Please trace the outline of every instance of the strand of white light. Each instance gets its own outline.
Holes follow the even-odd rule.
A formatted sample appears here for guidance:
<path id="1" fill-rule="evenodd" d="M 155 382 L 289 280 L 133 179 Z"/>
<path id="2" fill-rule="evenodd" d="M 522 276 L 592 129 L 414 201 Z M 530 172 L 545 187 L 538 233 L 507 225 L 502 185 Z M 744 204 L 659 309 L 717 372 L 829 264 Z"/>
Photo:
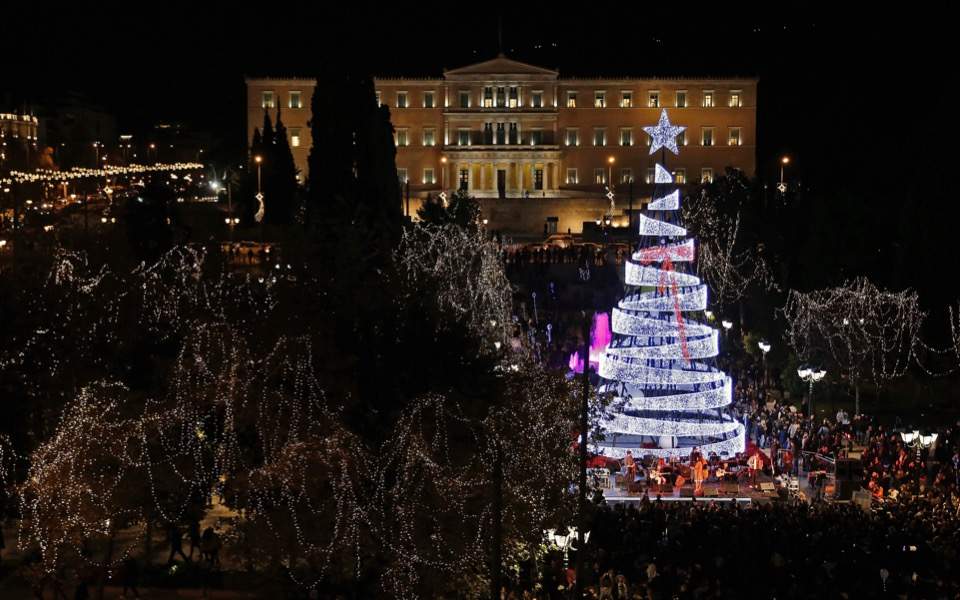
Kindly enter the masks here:
<path id="1" fill-rule="evenodd" d="M 689 456 L 692 447 L 656 448 L 649 448 L 632 445 L 617 446 L 605 443 L 601 443 L 595 448 L 604 455 L 619 459 L 623 459 L 629 449 L 635 457 L 649 455 L 660 458 L 685 458 Z M 731 457 L 745 450 L 745 438 L 743 425 L 739 425 L 737 435 L 726 440 L 697 444 L 701 452 L 707 455 L 714 454 L 721 456 Z"/>
<path id="2" fill-rule="evenodd" d="M 686 354 L 684 354 L 684 346 L 679 342 L 658 343 L 654 345 L 623 347 L 619 348 L 611 346 L 606 347 L 605 353 L 613 359 L 625 360 L 629 359 L 646 360 L 678 360 L 682 359 L 695 360 L 700 360 L 714 357 L 718 355 L 718 332 L 713 331 L 709 336 L 687 337 Z"/>
<path id="3" fill-rule="evenodd" d="M 633 253 L 632 257 L 633 261 L 645 264 L 653 262 L 662 262 L 668 260 L 672 262 L 690 262 L 694 259 L 695 253 L 695 246 L 693 238 L 682 242 L 672 243 L 660 246 L 653 246 L 640 249 Z"/>
<path id="4" fill-rule="evenodd" d="M 635 384 L 622 384 L 626 393 L 630 394 L 637 393 L 628 397 L 620 396 L 614 396 L 610 406 L 616 406 L 625 411 L 648 411 L 655 410 L 659 411 L 674 410 L 707 410 L 725 407 L 730 405 L 732 401 L 732 378 L 726 377 L 721 384 L 701 391 L 670 394 L 659 396 L 654 395 L 644 396 L 651 391 Z M 609 387 L 617 387 L 615 383 Z M 614 392 L 622 391 L 613 389 Z"/>
<path id="5" fill-rule="evenodd" d="M 655 387 L 664 386 L 690 386 L 722 383 L 727 376 L 722 371 L 699 362 L 691 362 L 690 366 L 701 370 L 683 369 L 679 363 L 672 368 L 660 368 L 618 359 L 612 356 L 604 355 L 601 359 L 599 367 L 599 373 L 603 378 L 616 381 L 642 384 Z"/>
<path id="6" fill-rule="evenodd" d="M 654 336 L 673 338 L 679 335 L 679 325 L 676 320 L 676 313 L 662 311 L 658 317 L 653 317 L 648 314 L 636 315 L 614 308 L 612 312 L 611 326 L 613 332 L 623 335 L 647 337 Z M 715 330 L 709 326 L 694 322 L 684 322 L 684 330 L 687 337 L 708 336 Z"/>
<path id="7" fill-rule="evenodd" d="M 686 437 L 697 436 L 720 436 L 737 431 L 743 425 L 729 418 L 723 421 L 711 421 L 684 419 L 675 419 L 667 420 L 663 419 L 635 417 L 624 414 L 616 414 L 604 419 L 602 424 L 605 431 L 621 434 L 657 437 L 662 436 Z"/>
<path id="8" fill-rule="evenodd" d="M 656 163 L 655 168 L 655 173 L 654 184 L 669 184 L 674 182 L 672 174 L 665 168 L 660 164 L 660 163 Z"/>
<path id="9" fill-rule="evenodd" d="M 680 202 L 679 200 L 680 194 L 679 190 L 676 190 L 665 196 L 657 198 L 650 202 L 647 207 L 650 210 L 673 211 L 679 210 Z"/>
<path id="10" fill-rule="evenodd" d="M 625 265 L 625 281 L 628 285 L 639 286 L 646 286 L 675 285 L 687 287 L 697 286 L 701 284 L 699 277 L 690 274 L 663 270 L 656 267 L 638 264 L 628 260 Z"/>
<path id="11" fill-rule="evenodd" d="M 687 230 L 683 227 L 661 221 L 647 217 L 645 214 L 641 213 L 639 220 L 639 234 L 643 236 L 666 237 L 682 237 L 687 235 Z"/>
<path id="12" fill-rule="evenodd" d="M 88 178 L 97 178 L 116 175 L 141 174 L 156 172 L 168 172 L 188 170 L 199 170 L 205 168 L 202 163 L 185 162 L 187 163 L 162 163 L 151 165 L 132 164 L 127 166 L 108 166 L 101 168 L 88 168 L 76 167 L 68 171 L 45 170 L 25 171 L 10 171 L 9 178 L 10 183 L 25 183 L 48 182 L 64 183 L 69 180 Z"/>
<path id="13" fill-rule="evenodd" d="M 620 309 L 632 311 L 657 311 L 661 312 L 674 311 L 679 303 L 679 310 L 684 312 L 693 311 L 701 311 L 707 309 L 707 285 L 691 286 L 680 287 L 676 296 L 671 290 L 661 293 L 656 291 L 634 294 L 626 297 L 618 303 Z"/>

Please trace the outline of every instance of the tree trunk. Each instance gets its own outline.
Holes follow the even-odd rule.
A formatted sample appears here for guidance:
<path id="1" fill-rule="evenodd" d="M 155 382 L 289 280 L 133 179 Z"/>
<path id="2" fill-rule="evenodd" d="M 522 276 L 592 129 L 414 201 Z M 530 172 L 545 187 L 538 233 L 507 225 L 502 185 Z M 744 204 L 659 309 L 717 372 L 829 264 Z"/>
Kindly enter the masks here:
<path id="1" fill-rule="evenodd" d="M 860 390 L 859 381 L 855 385 L 855 415 L 860 414 Z"/>
<path id="2" fill-rule="evenodd" d="M 114 548 L 114 543 L 115 531 L 111 529 L 110 534 L 108 539 L 107 550 L 103 566 L 101 568 L 98 582 L 97 595 L 98 600 L 103 600 L 104 596 L 104 591 L 108 566 L 111 562 Z"/>
<path id="3" fill-rule="evenodd" d="M 152 564 L 152 539 L 154 524 L 154 520 L 149 515 L 146 521 L 145 543 L 144 547 L 145 553 L 144 564 L 148 567 Z"/>
<path id="4" fill-rule="evenodd" d="M 592 317 L 585 321 L 584 328 L 585 339 L 584 346 L 583 389 L 580 410 L 579 470 L 578 487 L 578 517 L 577 534 L 576 577 L 574 591 L 574 598 L 578 599 L 583 597 L 584 576 L 585 572 L 584 563 L 585 546 L 584 539 L 584 533 L 586 525 L 586 481 L 587 447 L 589 434 L 588 429 L 589 362 L 590 336 L 590 327 L 592 323 Z"/>
<path id="5" fill-rule="evenodd" d="M 503 541 L 502 522 L 503 485 L 502 452 L 499 440 L 494 436 L 494 455 L 492 479 L 493 489 L 492 516 L 493 521 L 491 554 L 490 559 L 490 600 L 499 600 L 500 596 L 502 565 L 502 545 Z"/>

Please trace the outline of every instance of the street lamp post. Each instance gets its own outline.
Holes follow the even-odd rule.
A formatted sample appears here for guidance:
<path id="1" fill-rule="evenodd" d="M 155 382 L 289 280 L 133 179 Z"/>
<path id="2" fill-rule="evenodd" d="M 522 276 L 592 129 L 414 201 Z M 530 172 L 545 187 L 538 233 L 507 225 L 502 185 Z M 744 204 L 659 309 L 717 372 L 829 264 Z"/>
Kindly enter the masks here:
<path id="1" fill-rule="evenodd" d="M 225 218 L 225 223 L 228 225 L 230 237 L 230 242 L 232 243 L 234 239 L 234 230 L 235 226 L 239 223 L 240 219 L 232 216 L 232 213 L 230 217 Z"/>
<path id="2" fill-rule="evenodd" d="M 732 328 L 733 324 L 731 321 L 725 319 L 721 321 L 721 324 L 724 330 L 724 334 L 725 342 L 727 339 L 729 330 Z"/>
<path id="3" fill-rule="evenodd" d="M 257 167 L 257 191 L 256 198 L 259 204 L 258 209 L 254 216 L 256 222 L 261 223 L 261 244 L 264 240 L 264 217 L 265 209 L 264 196 L 262 192 L 262 181 L 261 177 L 262 171 L 262 156 L 258 155 L 253 157 Z"/>
<path id="4" fill-rule="evenodd" d="M 612 177 L 612 167 L 615 162 L 615 157 L 611 155 L 607 158 L 608 166 L 608 189 L 607 196 L 610 202 L 609 215 L 612 215 L 615 208 L 614 193 L 614 185 Z"/>
<path id="5" fill-rule="evenodd" d="M 780 161 L 780 181 L 777 187 L 781 194 L 785 193 L 787 189 L 784 176 L 785 174 L 785 168 L 790 162 L 790 158 L 787 156 L 783 156 Z"/>
<path id="6" fill-rule="evenodd" d="M 935 433 L 927 435 L 922 434 L 917 430 L 910 432 L 901 432 L 900 435 L 905 444 L 912 446 L 916 449 L 916 457 L 919 463 L 921 459 L 923 449 L 928 449 L 936 440 L 939 434 Z"/>
<path id="7" fill-rule="evenodd" d="M 569 527 L 567 535 L 558 535 L 554 529 L 549 529 L 545 531 L 547 541 L 554 544 L 563 551 L 564 559 L 564 567 L 568 567 L 568 550 L 572 547 L 574 542 L 579 537 L 578 529 L 574 527 Z M 583 535 L 584 545 L 589 541 L 590 532 L 586 531 Z M 582 550 L 582 546 L 579 546 L 578 552 Z"/>
<path id="8" fill-rule="evenodd" d="M 813 415 L 813 404 L 812 400 L 814 383 L 819 382 L 826 374 L 826 370 L 808 366 L 802 366 L 797 369 L 798 376 L 809 384 L 808 403 L 808 411 L 811 416 Z"/>
<path id="9" fill-rule="evenodd" d="M 446 156 L 442 156 L 440 160 L 441 164 L 441 186 L 440 199 L 444 206 L 446 206 L 446 175 L 447 167 L 446 167 L 448 160 Z"/>
<path id="10" fill-rule="evenodd" d="M 583 313 L 583 329 L 584 333 L 582 395 L 580 404 L 579 425 L 579 431 L 578 500 L 577 506 L 578 520 L 577 533 L 578 550 L 576 560 L 575 598 L 582 598 L 585 575 L 584 550 L 586 543 L 586 526 L 587 494 L 586 487 L 587 483 L 586 470 L 588 455 L 587 445 L 589 440 L 589 397 L 590 375 L 590 329 L 595 315 L 594 311 L 585 311 Z"/>
<path id="11" fill-rule="evenodd" d="M 768 387 L 768 378 L 766 364 L 766 356 L 772 347 L 770 343 L 764 340 L 758 341 L 758 346 L 762 353 L 762 364 L 764 376 L 763 380 L 764 388 Z"/>

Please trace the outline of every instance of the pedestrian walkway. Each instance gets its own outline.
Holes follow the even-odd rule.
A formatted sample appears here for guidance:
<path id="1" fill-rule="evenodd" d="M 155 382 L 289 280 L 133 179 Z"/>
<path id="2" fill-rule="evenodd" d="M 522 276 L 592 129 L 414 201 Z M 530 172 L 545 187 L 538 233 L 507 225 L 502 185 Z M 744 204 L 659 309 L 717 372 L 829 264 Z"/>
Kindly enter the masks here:
<path id="1" fill-rule="evenodd" d="M 264 595 L 256 592 L 236 590 L 204 590 L 197 588 L 183 589 L 140 588 L 140 598 L 144 600 L 162 600 L 188 598 L 204 598 L 214 600 L 223 600 L 269 598 L 270 594 Z M 0 584 L 0 598 L 7 600 L 38 600 L 32 591 L 27 587 L 8 588 Z M 111 600 L 123 598 L 121 587 L 106 586 L 104 592 L 104 599 Z M 49 588 L 43 598 L 53 600 L 53 595 Z M 91 589 L 91 596 L 95 597 L 96 591 Z"/>

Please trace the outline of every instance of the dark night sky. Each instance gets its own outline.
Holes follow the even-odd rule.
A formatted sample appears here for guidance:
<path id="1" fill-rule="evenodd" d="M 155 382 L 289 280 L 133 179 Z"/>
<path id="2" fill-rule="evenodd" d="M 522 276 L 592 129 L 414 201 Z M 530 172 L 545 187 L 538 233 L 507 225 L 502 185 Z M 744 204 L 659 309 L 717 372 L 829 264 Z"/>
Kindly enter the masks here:
<path id="1" fill-rule="evenodd" d="M 244 74 L 312 74 L 325 62 L 388 75 L 439 75 L 442 69 L 492 57 L 497 52 L 496 16 L 460 18 L 446 4 L 389 10 L 367 7 L 350 15 L 303 7 L 253 10 L 251 22 L 241 25 L 231 16 L 239 4 L 203 7 L 157 3 L 161 9 L 152 14 L 105 8 L 50 10 L 5 7 L 3 20 L 18 27 L 4 27 L 0 39 L 5 72 L 0 88 L 32 100 L 64 88 L 79 89 L 117 113 L 125 128 L 134 128 L 145 119 L 179 119 L 240 139 Z M 914 27 L 905 22 L 836 21 L 831 13 L 795 9 L 785 18 L 765 18 L 710 9 L 675 14 L 664 9 L 597 7 L 574 17 L 555 16 L 564 10 L 535 10 L 519 5 L 504 11 L 504 49 L 513 57 L 579 75 L 631 74 L 644 75 L 748 74 L 761 77 L 761 160 L 784 149 L 796 153 L 801 165 L 813 171 L 831 166 L 834 151 L 853 149 L 868 165 L 899 151 L 893 146 L 910 116 L 908 106 L 922 106 L 924 118 L 944 107 L 946 86 L 930 82 L 923 72 L 936 70 L 933 58 L 945 56 L 946 41 L 936 34 L 937 20 Z M 727 22 L 694 18 L 697 13 L 713 15 L 720 12 Z M 900 148 L 904 156 L 915 156 L 918 148 Z M 917 72 L 903 62 L 917 60 Z M 593 21 L 590 14 L 606 16 L 602 22 Z M 835 138 L 827 132 L 832 126 L 840 130 Z"/>
<path id="2" fill-rule="evenodd" d="M 313 75 L 325 65 L 380 75 L 439 76 L 443 70 L 497 55 L 497 7 L 502 5 L 504 49 L 510 57 L 561 70 L 561 75 L 751 75 L 760 77 L 758 173 L 769 182 L 776 178 L 778 156 L 788 152 L 793 159 L 790 176 L 821 195 L 829 191 L 828 204 L 858 195 L 869 211 L 888 215 L 887 223 L 916 230 L 912 237 L 939 240 L 906 250 L 906 256 L 926 255 L 910 285 L 929 283 L 942 268 L 953 268 L 953 227 L 960 210 L 951 193 L 954 119 L 947 102 L 952 71 L 944 66 L 956 35 L 950 18 L 921 10 L 847 18 L 835 15 L 836 6 L 786 6 L 780 15 L 763 15 L 715 4 L 672 11 L 649 4 L 591 4 L 574 13 L 557 5 L 514 3 L 487 7 L 471 4 L 469 16 L 458 15 L 450 2 L 433 5 L 406 3 L 390 9 L 350 2 L 350 14 L 288 3 L 250 8 L 239 3 L 178 5 L 158 2 L 149 14 L 129 3 L 123 9 L 78 7 L 58 10 L 5 7 L 0 22 L 0 54 L 4 59 L 0 90 L 28 100 L 42 100 L 67 88 L 81 91 L 119 116 L 122 129 L 135 131 L 160 120 L 177 120 L 213 133 L 241 154 L 243 150 L 243 75 Z M 957 290 L 934 289 L 929 302 L 941 308 L 956 300 Z M 886 231 L 887 225 L 871 232 L 871 240 L 895 249 L 901 241 Z M 917 207 L 913 223 L 898 216 L 904 203 Z"/>
<path id="3" fill-rule="evenodd" d="M 946 86 L 937 59 L 947 56 L 946 20 L 922 14 L 915 24 L 899 15 L 878 22 L 841 18 L 823 9 L 789 8 L 784 16 L 762 16 L 712 6 L 678 12 L 638 5 L 596 5 L 572 16 L 558 16 L 566 11 L 515 5 L 504 12 L 504 49 L 511 57 L 562 70 L 565 75 L 755 75 L 761 77 L 758 163 L 762 171 L 775 171 L 776 156 L 787 151 L 795 158 L 794 171 L 812 185 L 842 185 L 887 173 L 895 163 L 946 182 L 946 153 L 925 153 L 922 146 L 947 144 Z M 4 19 L 19 25 L 0 34 L 1 56 L 16 58 L 5 62 L 0 89 L 31 101 L 68 88 L 82 91 L 117 114 L 127 131 L 161 120 L 178 120 L 208 130 L 242 149 L 243 74 L 311 75 L 327 64 L 384 75 L 440 75 L 441 70 L 492 57 L 497 53 L 497 16 L 492 6 L 488 17 L 458 16 L 448 3 L 387 9 L 355 3 L 351 14 L 289 4 L 244 10 L 251 20 L 241 25 L 234 15 L 240 5 L 159 4 L 153 14 L 106 8 L 77 8 L 58 11 L 5 7 Z M 902 143 L 911 131 L 923 132 L 917 143 Z"/>

